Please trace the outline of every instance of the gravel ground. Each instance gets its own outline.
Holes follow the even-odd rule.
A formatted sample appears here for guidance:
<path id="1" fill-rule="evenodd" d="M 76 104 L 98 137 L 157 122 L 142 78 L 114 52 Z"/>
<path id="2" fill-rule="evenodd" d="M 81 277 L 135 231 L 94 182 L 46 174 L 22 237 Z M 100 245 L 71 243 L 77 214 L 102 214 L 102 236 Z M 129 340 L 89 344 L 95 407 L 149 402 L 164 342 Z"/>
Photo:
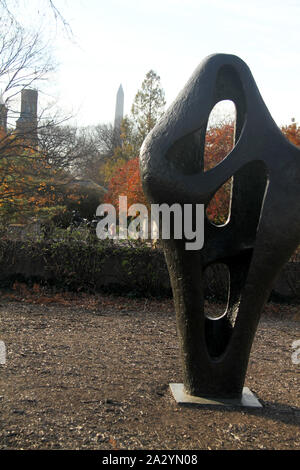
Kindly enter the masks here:
<path id="1" fill-rule="evenodd" d="M 210 449 L 300 449 L 300 424 L 299 365 L 292 363 L 292 342 L 300 339 L 299 306 L 280 306 L 269 303 L 261 319 L 252 350 L 245 384 L 255 393 L 263 405 L 262 409 L 247 409 L 189 406 L 178 406 L 171 396 L 168 383 L 182 381 L 173 307 L 171 300 L 150 300 L 103 296 L 69 298 L 63 297 L 11 298 L 3 296 L 0 307 L 0 339 L 5 342 L 7 349 L 7 363 L 0 366 L 0 449 L 159 449 L 163 450 Z M 215 309 L 211 303 L 207 309 Z"/>

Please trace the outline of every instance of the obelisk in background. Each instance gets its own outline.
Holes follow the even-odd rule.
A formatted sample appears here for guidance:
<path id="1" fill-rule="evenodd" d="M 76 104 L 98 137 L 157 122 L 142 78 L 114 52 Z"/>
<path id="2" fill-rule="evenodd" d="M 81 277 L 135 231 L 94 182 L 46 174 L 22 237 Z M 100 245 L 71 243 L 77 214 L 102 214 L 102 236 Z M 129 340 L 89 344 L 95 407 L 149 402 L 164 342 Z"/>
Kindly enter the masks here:
<path id="1" fill-rule="evenodd" d="M 117 146 L 121 144 L 121 136 L 120 138 L 121 130 L 121 124 L 123 119 L 124 105 L 124 94 L 123 89 L 121 84 L 118 90 L 116 100 L 115 115 L 114 126 L 115 142 L 115 146 Z"/>

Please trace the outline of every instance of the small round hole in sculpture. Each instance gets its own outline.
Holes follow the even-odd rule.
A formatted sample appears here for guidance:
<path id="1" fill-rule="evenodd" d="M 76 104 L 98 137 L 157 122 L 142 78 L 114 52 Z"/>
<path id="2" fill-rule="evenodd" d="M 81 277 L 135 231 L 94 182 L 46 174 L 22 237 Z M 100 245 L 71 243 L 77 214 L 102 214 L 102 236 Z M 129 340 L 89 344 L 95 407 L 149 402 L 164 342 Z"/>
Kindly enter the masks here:
<path id="1" fill-rule="evenodd" d="M 230 282 L 230 275 L 228 267 L 223 263 L 216 263 L 207 267 L 204 273 L 204 287 L 205 315 L 207 319 L 216 320 L 222 318 L 226 312 L 229 294 Z"/>
<path id="2" fill-rule="evenodd" d="M 207 171 L 213 168 L 226 158 L 226 157 L 231 151 L 234 146 L 234 140 L 236 117 L 236 108 L 234 102 L 230 100 L 224 100 L 219 102 L 215 105 L 210 113 L 206 129 L 204 153 L 204 171 Z"/>

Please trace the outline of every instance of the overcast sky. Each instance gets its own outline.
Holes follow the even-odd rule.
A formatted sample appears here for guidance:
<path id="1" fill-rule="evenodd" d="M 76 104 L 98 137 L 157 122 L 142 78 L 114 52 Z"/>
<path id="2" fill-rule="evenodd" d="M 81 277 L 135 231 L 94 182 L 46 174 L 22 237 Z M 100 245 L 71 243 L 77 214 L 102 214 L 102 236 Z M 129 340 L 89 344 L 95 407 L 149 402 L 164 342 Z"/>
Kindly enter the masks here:
<path id="1" fill-rule="evenodd" d="M 152 68 L 160 75 L 168 106 L 174 100 L 202 59 L 211 54 L 218 52 L 236 54 L 248 64 L 264 99 L 277 125 L 288 123 L 293 116 L 300 122 L 300 58 L 299 54 L 300 34 L 300 0 L 254 0 L 248 1 L 238 0 L 55 0 L 55 4 L 69 23 L 73 32 L 73 41 L 59 32 L 54 43 L 55 55 L 60 65 L 52 84 L 51 92 L 64 110 L 76 112 L 76 122 L 82 126 L 102 122 L 113 122 L 116 94 L 121 82 L 125 96 L 125 113 L 129 112 L 135 95 L 146 73 Z"/>

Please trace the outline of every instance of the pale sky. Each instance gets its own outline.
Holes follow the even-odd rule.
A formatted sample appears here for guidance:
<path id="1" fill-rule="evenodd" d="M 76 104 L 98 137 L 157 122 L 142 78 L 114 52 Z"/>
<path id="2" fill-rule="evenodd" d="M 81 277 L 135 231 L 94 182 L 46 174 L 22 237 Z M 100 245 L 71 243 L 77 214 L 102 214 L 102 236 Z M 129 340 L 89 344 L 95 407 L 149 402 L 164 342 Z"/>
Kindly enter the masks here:
<path id="1" fill-rule="evenodd" d="M 55 0 L 55 4 L 69 23 L 73 32 L 73 39 L 69 39 L 59 31 L 53 45 L 55 56 L 60 65 L 52 80 L 50 93 L 65 111 L 76 113 L 76 122 L 81 125 L 113 122 L 117 89 L 122 82 L 125 98 L 125 113 L 129 113 L 135 95 L 147 72 L 152 68 L 160 77 L 168 106 L 174 100 L 200 62 L 208 55 L 218 52 L 236 54 L 248 64 L 265 102 L 278 125 L 289 123 L 292 116 L 300 123 L 300 55 L 299 51 L 300 37 L 300 0 L 253 0 L 249 1 L 239 0 Z"/>

